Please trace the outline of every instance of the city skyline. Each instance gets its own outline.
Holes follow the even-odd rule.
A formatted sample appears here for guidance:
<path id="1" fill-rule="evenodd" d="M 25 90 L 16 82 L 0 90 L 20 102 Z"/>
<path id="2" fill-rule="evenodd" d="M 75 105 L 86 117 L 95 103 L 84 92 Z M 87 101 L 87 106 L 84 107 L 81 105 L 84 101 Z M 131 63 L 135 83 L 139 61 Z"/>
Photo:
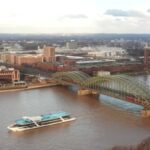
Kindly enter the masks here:
<path id="1" fill-rule="evenodd" d="M 141 1 L 142 0 L 131 0 L 133 1 L 125 0 L 104 0 L 106 1 L 98 0 L 62 0 L 64 1 L 56 0 L 55 1 L 49 0 L 21 0 L 23 1 L 15 0 L 6 0 L 4 1 L 0 0 L 1 4 L 0 15 L 0 33 L 150 33 L 150 8 L 148 4 L 150 3 L 145 0 Z"/>

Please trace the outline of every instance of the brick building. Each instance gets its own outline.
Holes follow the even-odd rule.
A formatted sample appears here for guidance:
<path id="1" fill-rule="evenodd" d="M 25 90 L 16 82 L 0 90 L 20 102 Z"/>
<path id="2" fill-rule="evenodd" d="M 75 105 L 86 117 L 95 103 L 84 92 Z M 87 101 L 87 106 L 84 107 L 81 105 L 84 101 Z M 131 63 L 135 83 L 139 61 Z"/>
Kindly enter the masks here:
<path id="1" fill-rule="evenodd" d="M 20 71 L 12 68 L 5 69 L 1 69 L 0 67 L 0 80 L 3 81 L 7 81 L 12 82 L 21 80 L 20 79 Z"/>
<path id="2" fill-rule="evenodd" d="M 54 47 L 44 46 L 44 53 L 43 51 L 44 61 L 47 62 L 55 62 L 56 58 L 55 60 L 55 48 Z"/>
<path id="3" fill-rule="evenodd" d="M 39 54 L 40 55 L 31 55 L 27 54 L 29 55 L 25 54 L 27 55 L 20 55 L 16 56 L 16 63 L 17 65 L 28 64 L 30 65 L 43 62 L 43 55 Z"/>

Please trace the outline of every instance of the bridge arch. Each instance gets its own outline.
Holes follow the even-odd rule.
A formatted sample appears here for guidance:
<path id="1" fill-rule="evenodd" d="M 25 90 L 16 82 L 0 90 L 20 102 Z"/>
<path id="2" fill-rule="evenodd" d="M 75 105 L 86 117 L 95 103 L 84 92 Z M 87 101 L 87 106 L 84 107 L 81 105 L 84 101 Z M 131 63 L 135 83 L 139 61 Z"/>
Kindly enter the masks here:
<path id="1" fill-rule="evenodd" d="M 69 83 L 69 81 L 72 85 L 72 83 L 75 84 L 79 84 L 80 85 L 83 81 L 88 79 L 90 76 L 87 74 L 80 71 L 70 71 L 68 72 L 58 72 L 52 75 L 52 79 L 53 78 L 60 81 L 61 80 L 62 82 L 62 79 L 65 83 L 65 81 Z"/>
<path id="2" fill-rule="evenodd" d="M 95 77 L 89 78 L 86 82 L 82 82 L 82 86 L 89 89 L 93 89 L 102 92 L 104 92 L 104 90 L 110 91 L 112 90 L 121 94 L 125 97 L 127 95 L 135 98 L 135 101 L 146 102 L 150 102 L 150 88 L 142 83 L 140 82 L 135 81 L 134 79 L 128 76 L 118 75 L 111 75 L 113 76 L 108 75 L 110 76 L 105 76 Z"/>
<path id="3" fill-rule="evenodd" d="M 114 97 L 118 95 L 122 95 L 120 96 L 125 100 L 140 104 L 150 108 L 150 87 L 149 87 L 145 84 L 143 82 L 137 81 L 133 78 L 126 75 L 110 75 L 94 77 L 91 77 L 85 73 L 84 73 L 80 71 L 71 71 L 67 72 L 60 72 L 53 74 L 53 76 L 52 77 L 61 83 L 64 82 L 71 85 L 74 84 L 79 85 L 81 88 L 93 90 L 97 91 L 103 94 L 109 93 L 107 94 L 109 95 L 114 94 Z"/>

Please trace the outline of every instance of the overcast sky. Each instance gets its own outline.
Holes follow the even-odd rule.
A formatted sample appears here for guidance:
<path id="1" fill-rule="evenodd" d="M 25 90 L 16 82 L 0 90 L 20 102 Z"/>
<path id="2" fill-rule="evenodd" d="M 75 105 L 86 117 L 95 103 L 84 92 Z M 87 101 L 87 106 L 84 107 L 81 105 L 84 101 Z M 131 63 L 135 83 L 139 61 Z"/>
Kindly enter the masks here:
<path id="1" fill-rule="evenodd" d="M 150 33 L 150 0 L 0 0 L 0 33 Z"/>

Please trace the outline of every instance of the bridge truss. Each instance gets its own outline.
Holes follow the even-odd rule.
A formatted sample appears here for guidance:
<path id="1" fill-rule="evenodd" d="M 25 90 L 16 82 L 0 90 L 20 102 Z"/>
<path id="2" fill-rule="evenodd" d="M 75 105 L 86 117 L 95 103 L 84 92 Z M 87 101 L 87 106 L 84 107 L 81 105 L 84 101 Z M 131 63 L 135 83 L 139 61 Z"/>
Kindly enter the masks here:
<path id="1" fill-rule="evenodd" d="M 58 82 L 61 84 L 70 85 L 77 85 L 82 89 L 87 89 L 95 91 L 100 93 L 103 94 L 114 97 L 119 98 L 123 100 L 142 105 L 146 108 L 150 109 L 150 87 L 143 82 L 135 80 L 134 78 L 126 75 L 109 75 L 103 76 L 91 77 L 87 74 L 80 71 L 71 71 L 67 72 L 58 72 L 54 74 L 53 73 L 53 78 Z"/>

